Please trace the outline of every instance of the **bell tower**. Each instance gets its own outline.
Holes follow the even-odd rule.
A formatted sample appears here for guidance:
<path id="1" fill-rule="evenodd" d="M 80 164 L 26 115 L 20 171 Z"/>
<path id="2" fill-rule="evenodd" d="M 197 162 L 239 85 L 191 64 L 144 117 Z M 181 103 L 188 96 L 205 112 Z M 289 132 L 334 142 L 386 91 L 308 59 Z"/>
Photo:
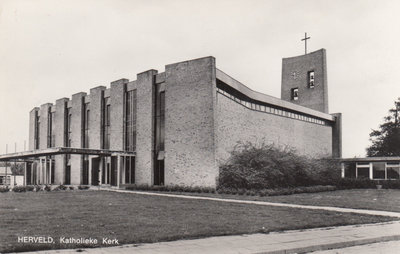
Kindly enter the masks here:
<path id="1" fill-rule="evenodd" d="M 281 95 L 281 99 L 287 101 L 325 113 L 329 113 L 328 102 L 327 70 L 326 61 L 326 49 L 321 49 L 304 55 L 282 59 L 282 72 Z"/>

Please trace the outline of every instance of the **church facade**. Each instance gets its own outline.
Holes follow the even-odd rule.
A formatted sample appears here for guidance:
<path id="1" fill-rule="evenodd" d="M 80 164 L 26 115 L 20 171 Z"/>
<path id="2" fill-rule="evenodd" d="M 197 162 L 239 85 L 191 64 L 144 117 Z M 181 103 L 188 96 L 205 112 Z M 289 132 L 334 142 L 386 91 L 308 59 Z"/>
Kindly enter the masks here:
<path id="1" fill-rule="evenodd" d="M 219 171 L 219 165 L 229 158 L 229 153 L 238 142 L 264 142 L 293 147 L 301 154 L 316 157 L 341 157 L 341 113 L 329 114 L 327 80 L 326 51 L 322 49 L 305 55 L 283 59 L 282 70 L 281 99 L 254 91 L 217 68 L 215 58 L 207 57 L 166 65 L 164 73 L 153 70 L 139 73 L 134 81 L 123 79 L 112 82 L 109 88 L 102 86 L 92 88 L 88 94 L 82 92 L 72 95 L 71 99 L 63 98 L 56 100 L 55 104 L 47 103 L 35 108 L 30 112 L 29 149 L 34 152 L 58 147 L 91 151 L 114 151 L 106 155 L 85 153 L 47 154 L 28 163 L 27 184 L 111 185 L 121 187 L 133 184 L 202 186 L 216 187 Z"/>

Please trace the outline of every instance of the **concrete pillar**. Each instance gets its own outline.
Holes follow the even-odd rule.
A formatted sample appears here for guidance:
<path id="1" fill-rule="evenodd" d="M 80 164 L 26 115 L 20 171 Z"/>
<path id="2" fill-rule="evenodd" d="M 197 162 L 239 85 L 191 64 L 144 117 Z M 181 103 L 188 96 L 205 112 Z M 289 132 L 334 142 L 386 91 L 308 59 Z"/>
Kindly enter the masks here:
<path id="1" fill-rule="evenodd" d="M 51 182 L 52 176 L 52 170 L 53 164 L 52 166 L 53 162 L 52 164 L 53 161 L 51 157 L 50 156 L 49 171 L 49 184 L 52 184 L 52 180 Z"/>
<path id="2" fill-rule="evenodd" d="M 44 162 L 44 183 L 47 184 L 48 184 L 48 168 L 47 166 L 48 162 L 47 157 L 45 157 Z"/>
<path id="3" fill-rule="evenodd" d="M 91 185 L 92 183 L 92 162 L 91 158 L 93 157 L 89 156 L 88 159 L 88 185 Z M 93 169 L 96 170 L 98 169 Z"/>
<path id="4" fill-rule="evenodd" d="M 369 178 L 372 179 L 373 179 L 373 163 L 370 162 L 369 165 Z"/>
<path id="5" fill-rule="evenodd" d="M 330 114 L 333 116 L 334 116 L 335 121 L 332 128 L 332 157 L 335 158 L 341 158 L 342 154 L 342 114 L 340 113 Z"/>
<path id="6" fill-rule="evenodd" d="M 99 181 L 99 185 L 103 184 L 102 183 L 102 177 L 104 165 L 103 164 L 103 159 L 100 158 L 99 167 L 99 175 L 98 173 Z"/>
<path id="7" fill-rule="evenodd" d="M 121 156 L 118 155 L 117 158 L 117 187 L 120 188 L 121 178 L 121 169 L 122 165 Z"/>
<path id="8" fill-rule="evenodd" d="M 42 176 L 42 160 L 40 157 L 39 162 L 39 167 L 37 171 L 38 171 L 38 184 L 41 184 L 42 182 L 42 178 L 41 180 Z"/>
<path id="9" fill-rule="evenodd" d="M 25 162 L 24 165 L 24 186 L 28 185 L 27 184 L 27 162 Z"/>
<path id="10" fill-rule="evenodd" d="M 385 180 L 387 180 L 388 179 L 387 174 L 387 163 L 385 163 Z"/>
<path id="11" fill-rule="evenodd" d="M 355 169 L 356 176 L 356 180 L 358 177 L 358 171 L 357 162 L 356 164 L 356 171 Z"/>
<path id="12" fill-rule="evenodd" d="M 341 178 L 345 178 L 345 165 L 342 161 L 341 166 Z"/>

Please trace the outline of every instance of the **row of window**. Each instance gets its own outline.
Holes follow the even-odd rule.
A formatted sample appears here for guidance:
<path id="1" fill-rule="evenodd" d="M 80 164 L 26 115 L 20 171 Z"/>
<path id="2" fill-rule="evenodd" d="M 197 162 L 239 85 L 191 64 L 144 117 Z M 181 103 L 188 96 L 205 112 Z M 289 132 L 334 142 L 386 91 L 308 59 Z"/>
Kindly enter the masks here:
<path id="1" fill-rule="evenodd" d="M 269 106 L 264 105 L 251 102 L 244 100 L 241 99 L 219 88 L 217 88 L 217 92 L 221 93 L 222 94 L 240 104 L 250 109 L 258 111 L 277 115 L 290 118 L 317 124 L 322 125 L 327 125 L 327 122 L 316 118 L 301 114 L 288 111 L 285 110 L 280 108 L 276 108 Z"/>
<path id="2" fill-rule="evenodd" d="M 366 177 L 372 179 L 381 180 L 396 179 L 400 179 L 400 163 L 380 162 L 374 162 L 370 163 L 368 162 L 366 163 L 356 163 L 356 167 L 355 176 L 356 178 L 361 177 Z"/>
<path id="3" fill-rule="evenodd" d="M 103 97 L 102 104 L 103 113 L 102 132 L 102 148 L 105 149 L 109 149 L 110 147 L 110 110 L 109 97 Z"/>

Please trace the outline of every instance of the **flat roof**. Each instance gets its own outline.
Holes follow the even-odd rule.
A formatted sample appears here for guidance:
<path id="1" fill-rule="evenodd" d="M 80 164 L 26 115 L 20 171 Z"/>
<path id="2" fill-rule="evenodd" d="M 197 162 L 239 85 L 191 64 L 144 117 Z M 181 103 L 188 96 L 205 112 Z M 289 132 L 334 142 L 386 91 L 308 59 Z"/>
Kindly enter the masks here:
<path id="1" fill-rule="evenodd" d="M 27 151 L 0 155 L 0 161 L 9 161 L 21 159 L 35 158 L 45 156 L 65 154 L 93 155 L 104 156 L 112 156 L 116 155 L 135 156 L 135 152 L 119 151 L 114 150 L 98 149 L 81 148 L 61 147 L 55 147 L 51 148 L 37 150 Z"/>
<path id="2" fill-rule="evenodd" d="M 387 157 L 372 157 L 354 158 L 343 158 L 339 160 L 342 162 L 383 162 L 390 161 L 388 162 L 399 161 L 400 163 L 400 157 L 398 156 L 393 156 L 389 157 L 389 156 Z"/>
<path id="3" fill-rule="evenodd" d="M 223 82 L 250 98 L 259 101 L 263 102 L 283 108 L 309 115 L 317 117 L 326 120 L 331 121 L 335 121 L 334 116 L 318 111 L 305 107 L 268 95 L 258 92 L 254 91 L 228 75 L 222 71 L 216 68 L 216 78 Z"/>

